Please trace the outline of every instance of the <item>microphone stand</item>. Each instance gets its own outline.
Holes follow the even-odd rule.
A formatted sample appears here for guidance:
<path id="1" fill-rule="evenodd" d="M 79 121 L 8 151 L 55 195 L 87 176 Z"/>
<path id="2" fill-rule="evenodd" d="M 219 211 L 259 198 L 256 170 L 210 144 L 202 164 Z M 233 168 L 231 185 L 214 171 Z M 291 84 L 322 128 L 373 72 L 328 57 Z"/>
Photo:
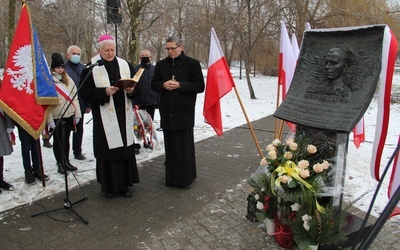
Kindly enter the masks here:
<path id="1" fill-rule="evenodd" d="M 90 223 L 86 220 L 73 209 L 73 206 L 88 199 L 88 198 L 85 194 L 85 197 L 73 203 L 72 204 L 69 198 L 68 177 L 68 173 L 66 167 L 66 163 L 65 154 L 64 156 L 63 162 L 64 170 L 65 187 L 66 195 L 63 207 L 31 215 L 31 217 L 35 217 L 43 214 L 47 214 L 64 209 L 70 210 L 72 212 L 86 224 Z M 64 147 L 65 143 L 65 131 L 66 123 L 62 119 L 68 109 L 72 104 L 72 102 L 76 97 L 78 95 L 79 91 L 83 85 L 86 81 L 91 72 L 94 67 L 99 65 L 101 63 L 97 63 L 86 68 L 90 70 L 89 71 L 88 73 L 81 83 L 76 92 L 71 99 L 60 118 L 57 122 L 54 129 L 50 132 L 49 136 L 49 140 L 52 137 L 55 132 L 57 127 L 61 125 L 62 130 L 61 131 L 61 139 L 62 147 Z M 56 146 L 58 145 L 53 145 Z"/>

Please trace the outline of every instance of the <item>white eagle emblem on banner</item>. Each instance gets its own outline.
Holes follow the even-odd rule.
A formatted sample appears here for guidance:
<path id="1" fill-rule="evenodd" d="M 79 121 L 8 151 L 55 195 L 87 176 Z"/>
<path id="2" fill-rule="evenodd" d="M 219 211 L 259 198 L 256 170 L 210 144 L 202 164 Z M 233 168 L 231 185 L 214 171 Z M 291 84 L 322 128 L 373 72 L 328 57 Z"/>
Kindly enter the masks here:
<path id="1" fill-rule="evenodd" d="M 27 94 L 33 94 L 32 84 L 33 86 L 33 75 L 32 52 L 31 45 L 25 45 L 19 48 L 14 55 L 12 61 L 14 64 L 14 66 L 19 68 L 19 70 L 11 70 L 9 67 L 6 72 L 11 77 L 10 82 L 13 84 L 13 88 L 17 88 L 20 91 L 25 89 Z"/>

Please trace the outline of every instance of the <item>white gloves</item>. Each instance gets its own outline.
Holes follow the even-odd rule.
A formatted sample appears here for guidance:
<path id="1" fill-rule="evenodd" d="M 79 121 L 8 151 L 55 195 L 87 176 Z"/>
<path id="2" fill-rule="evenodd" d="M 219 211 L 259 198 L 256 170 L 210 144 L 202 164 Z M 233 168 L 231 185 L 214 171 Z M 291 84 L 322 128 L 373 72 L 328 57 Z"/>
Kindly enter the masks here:
<path id="1" fill-rule="evenodd" d="M 48 126 L 50 129 L 54 129 L 55 127 L 55 122 L 53 121 L 49 123 Z"/>
<path id="2" fill-rule="evenodd" d="M 80 118 L 75 118 L 75 124 L 78 124 L 80 120 Z"/>
<path id="3" fill-rule="evenodd" d="M 14 129 L 12 128 L 7 128 L 7 133 L 10 134 L 12 133 Z"/>

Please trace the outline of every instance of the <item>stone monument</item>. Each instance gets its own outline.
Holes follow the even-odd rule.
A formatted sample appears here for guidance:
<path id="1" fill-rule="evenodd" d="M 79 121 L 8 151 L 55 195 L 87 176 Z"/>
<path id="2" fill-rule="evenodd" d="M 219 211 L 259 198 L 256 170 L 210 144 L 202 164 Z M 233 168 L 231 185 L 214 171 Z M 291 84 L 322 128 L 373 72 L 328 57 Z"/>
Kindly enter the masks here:
<path id="1" fill-rule="evenodd" d="M 328 160 L 334 170 L 327 183 L 324 193 L 319 194 L 326 203 L 330 202 L 341 211 L 349 134 L 361 119 L 368 107 L 376 90 L 381 72 L 384 35 L 386 24 L 369 26 L 332 29 L 311 30 L 305 32 L 298 61 L 291 85 L 285 99 L 273 115 L 278 118 L 296 124 L 296 138 L 307 138 L 318 150 L 315 157 Z M 349 239 L 342 247 L 346 247 L 353 243 L 362 220 L 352 217 L 352 224 L 348 225 L 346 233 Z M 330 249 L 328 247 L 320 246 L 320 249 Z M 366 229 L 370 230 L 370 223 Z"/>

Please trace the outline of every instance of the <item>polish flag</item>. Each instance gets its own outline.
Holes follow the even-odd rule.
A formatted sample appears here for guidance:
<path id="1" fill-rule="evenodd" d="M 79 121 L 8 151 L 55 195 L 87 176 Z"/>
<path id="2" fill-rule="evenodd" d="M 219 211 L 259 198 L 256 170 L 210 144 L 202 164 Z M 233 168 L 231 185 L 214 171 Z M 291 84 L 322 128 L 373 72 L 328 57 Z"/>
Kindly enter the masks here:
<path id="1" fill-rule="evenodd" d="M 357 149 L 358 147 L 359 149 L 360 144 L 365 141 L 365 137 L 364 122 L 364 117 L 362 117 L 356 126 L 353 130 L 353 142 Z"/>
<path id="2" fill-rule="evenodd" d="M 371 160 L 371 176 L 378 181 L 380 180 L 380 168 L 383 150 L 386 140 L 388 128 L 390 111 L 390 104 L 392 84 L 398 44 L 396 39 L 393 33 L 388 26 L 386 26 L 383 39 L 382 54 L 382 63 L 379 86 L 378 109 L 377 114 L 377 118 L 373 148 Z"/>
<path id="3" fill-rule="evenodd" d="M 287 92 L 290 86 L 294 73 L 296 64 L 296 60 L 288 33 L 286 29 L 285 23 L 281 20 L 281 27 L 280 46 L 279 63 L 278 84 L 283 86 L 282 95 L 282 100 L 284 100 Z"/>
<path id="4" fill-rule="evenodd" d="M 228 65 L 223 53 L 218 39 L 214 29 L 212 27 L 211 29 L 210 50 L 209 55 L 208 70 L 207 74 L 205 96 L 203 114 L 205 118 L 205 122 L 211 125 L 219 137 L 223 134 L 221 113 L 220 104 L 220 99 L 228 93 L 235 85 L 235 84 Z"/>
<path id="5" fill-rule="evenodd" d="M 294 56 L 296 60 L 298 59 L 300 50 L 299 47 L 295 33 L 292 34 L 291 43 L 293 49 L 294 55 Z"/>

